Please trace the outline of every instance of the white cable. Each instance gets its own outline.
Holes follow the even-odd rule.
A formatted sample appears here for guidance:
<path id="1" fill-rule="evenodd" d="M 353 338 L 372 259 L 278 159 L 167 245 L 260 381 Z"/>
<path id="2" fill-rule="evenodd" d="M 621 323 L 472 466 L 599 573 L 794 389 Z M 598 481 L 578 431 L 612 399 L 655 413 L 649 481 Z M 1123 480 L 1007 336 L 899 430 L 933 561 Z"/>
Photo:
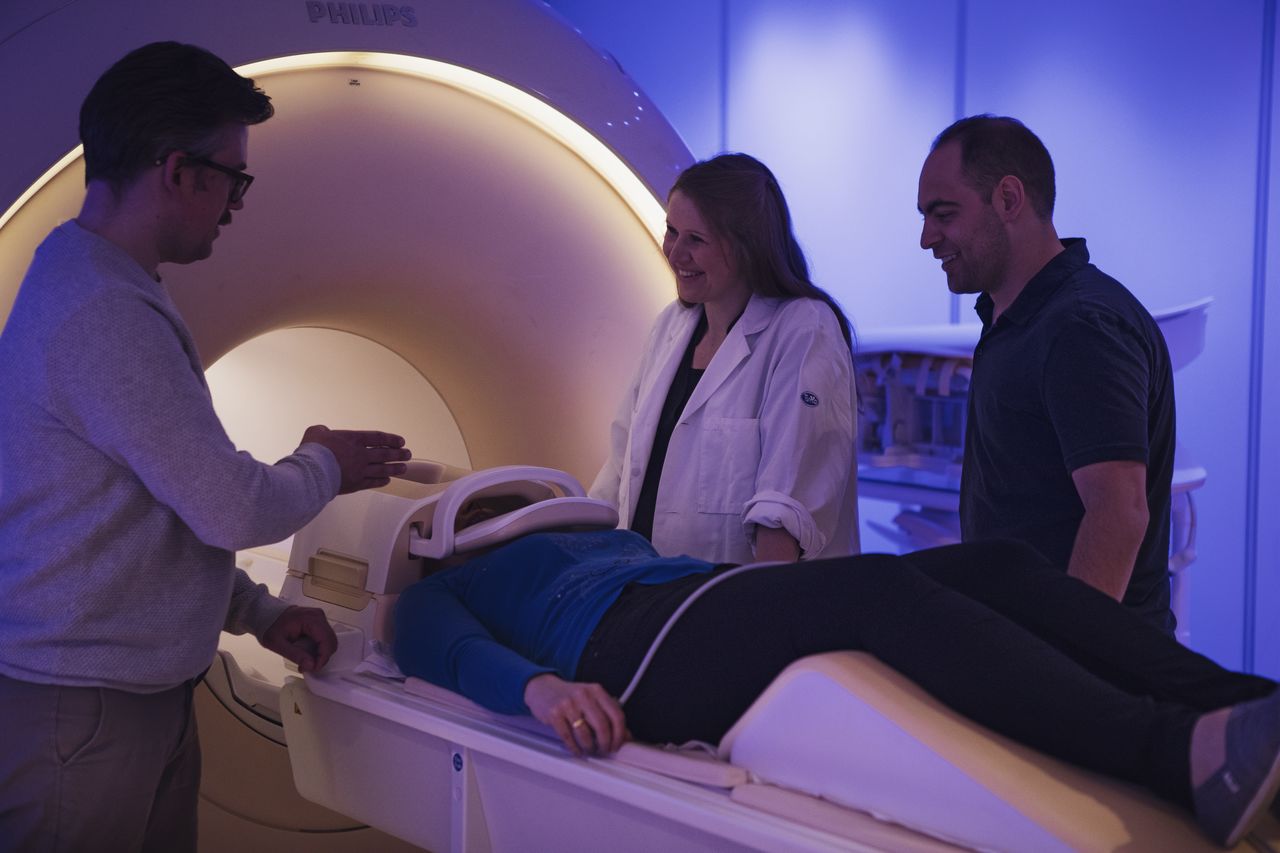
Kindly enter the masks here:
<path id="1" fill-rule="evenodd" d="M 739 566 L 711 578 L 688 596 L 668 619 L 653 641 L 628 685 L 619 698 L 619 704 L 625 705 L 649 666 L 657 650 L 677 621 L 690 606 L 708 590 L 727 579 L 747 571 L 788 564 L 780 560 Z"/>

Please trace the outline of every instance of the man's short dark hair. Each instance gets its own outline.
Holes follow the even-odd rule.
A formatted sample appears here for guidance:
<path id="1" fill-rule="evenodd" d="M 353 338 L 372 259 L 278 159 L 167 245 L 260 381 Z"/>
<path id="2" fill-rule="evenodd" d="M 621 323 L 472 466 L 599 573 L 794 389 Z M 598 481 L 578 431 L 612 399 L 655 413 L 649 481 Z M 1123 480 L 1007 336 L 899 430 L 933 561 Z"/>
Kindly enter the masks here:
<path id="1" fill-rule="evenodd" d="M 960 145 L 961 163 L 967 182 L 988 201 L 997 183 L 1005 176 L 1013 175 L 1023 183 L 1033 209 L 1041 220 L 1051 219 L 1056 196 L 1054 168 L 1051 157 L 1041 140 L 1021 122 L 1015 118 L 982 114 L 958 120 L 939 134 L 932 144 L 931 152 L 946 143 L 954 141 Z"/>
<path id="2" fill-rule="evenodd" d="M 139 47 L 118 61 L 99 78 L 81 106 L 79 130 L 84 149 L 86 181 L 104 180 L 117 188 L 144 169 L 177 150 L 204 158 L 213 153 L 219 131 L 229 123 L 258 124 L 274 114 L 269 98 L 252 81 L 237 74 L 224 61 L 203 48 L 172 42 L 158 42 Z"/>

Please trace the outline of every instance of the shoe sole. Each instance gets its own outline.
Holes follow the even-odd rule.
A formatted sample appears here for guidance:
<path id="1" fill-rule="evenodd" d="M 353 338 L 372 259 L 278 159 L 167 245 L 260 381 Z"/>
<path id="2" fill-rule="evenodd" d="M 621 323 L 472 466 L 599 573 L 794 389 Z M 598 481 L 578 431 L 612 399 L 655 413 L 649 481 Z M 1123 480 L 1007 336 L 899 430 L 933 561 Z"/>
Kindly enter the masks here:
<path id="1" fill-rule="evenodd" d="M 1280 790 L 1280 751 L 1277 751 L 1264 781 L 1247 807 L 1242 813 L 1233 830 L 1228 836 L 1223 846 L 1229 848 L 1233 847 L 1251 830 L 1263 811 L 1267 809 Z"/>

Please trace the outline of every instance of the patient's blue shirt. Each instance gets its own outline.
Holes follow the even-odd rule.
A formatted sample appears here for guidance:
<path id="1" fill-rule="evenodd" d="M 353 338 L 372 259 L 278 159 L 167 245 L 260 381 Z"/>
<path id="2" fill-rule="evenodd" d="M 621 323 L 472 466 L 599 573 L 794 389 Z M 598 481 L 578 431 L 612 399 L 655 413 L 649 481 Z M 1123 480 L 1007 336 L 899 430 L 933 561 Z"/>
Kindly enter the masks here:
<path id="1" fill-rule="evenodd" d="M 604 614 L 628 583 L 657 584 L 694 574 L 710 572 L 714 565 L 687 556 L 660 558 L 646 539 L 630 530 L 611 530 L 598 532 L 544 533 L 528 535 L 461 565 L 437 573 L 404 590 L 396 607 L 394 656 L 401 671 L 462 694 L 491 710 L 509 714 L 528 714 L 522 695 L 529 678 L 550 671 L 572 681 L 582 650 Z"/>

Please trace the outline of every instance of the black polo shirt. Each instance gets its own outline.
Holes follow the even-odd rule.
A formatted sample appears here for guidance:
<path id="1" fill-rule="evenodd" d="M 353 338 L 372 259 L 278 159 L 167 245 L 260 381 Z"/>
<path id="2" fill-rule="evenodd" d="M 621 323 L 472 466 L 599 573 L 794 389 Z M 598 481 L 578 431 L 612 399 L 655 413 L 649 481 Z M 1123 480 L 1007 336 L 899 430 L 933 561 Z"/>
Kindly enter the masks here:
<path id="1" fill-rule="evenodd" d="M 1091 265 L 1084 239 L 1063 240 L 1065 249 L 1038 273 L 993 325 L 993 302 L 983 293 L 974 308 L 983 321 L 983 332 L 975 352 L 966 431 L 960 502 L 963 540 L 1010 538 L 1030 543 L 1065 572 L 1084 510 L 1071 477 L 1073 470 L 1102 461 L 1133 460 L 1147 464 L 1147 497 L 1150 521 L 1123 601 L 1163 630 L 1173 632 L 1168 575 L 1170 493 L 1175 443 L 1174 393 L 1171 364 L 1163 336 L 1147 310 L 1121 284 Z"/>

